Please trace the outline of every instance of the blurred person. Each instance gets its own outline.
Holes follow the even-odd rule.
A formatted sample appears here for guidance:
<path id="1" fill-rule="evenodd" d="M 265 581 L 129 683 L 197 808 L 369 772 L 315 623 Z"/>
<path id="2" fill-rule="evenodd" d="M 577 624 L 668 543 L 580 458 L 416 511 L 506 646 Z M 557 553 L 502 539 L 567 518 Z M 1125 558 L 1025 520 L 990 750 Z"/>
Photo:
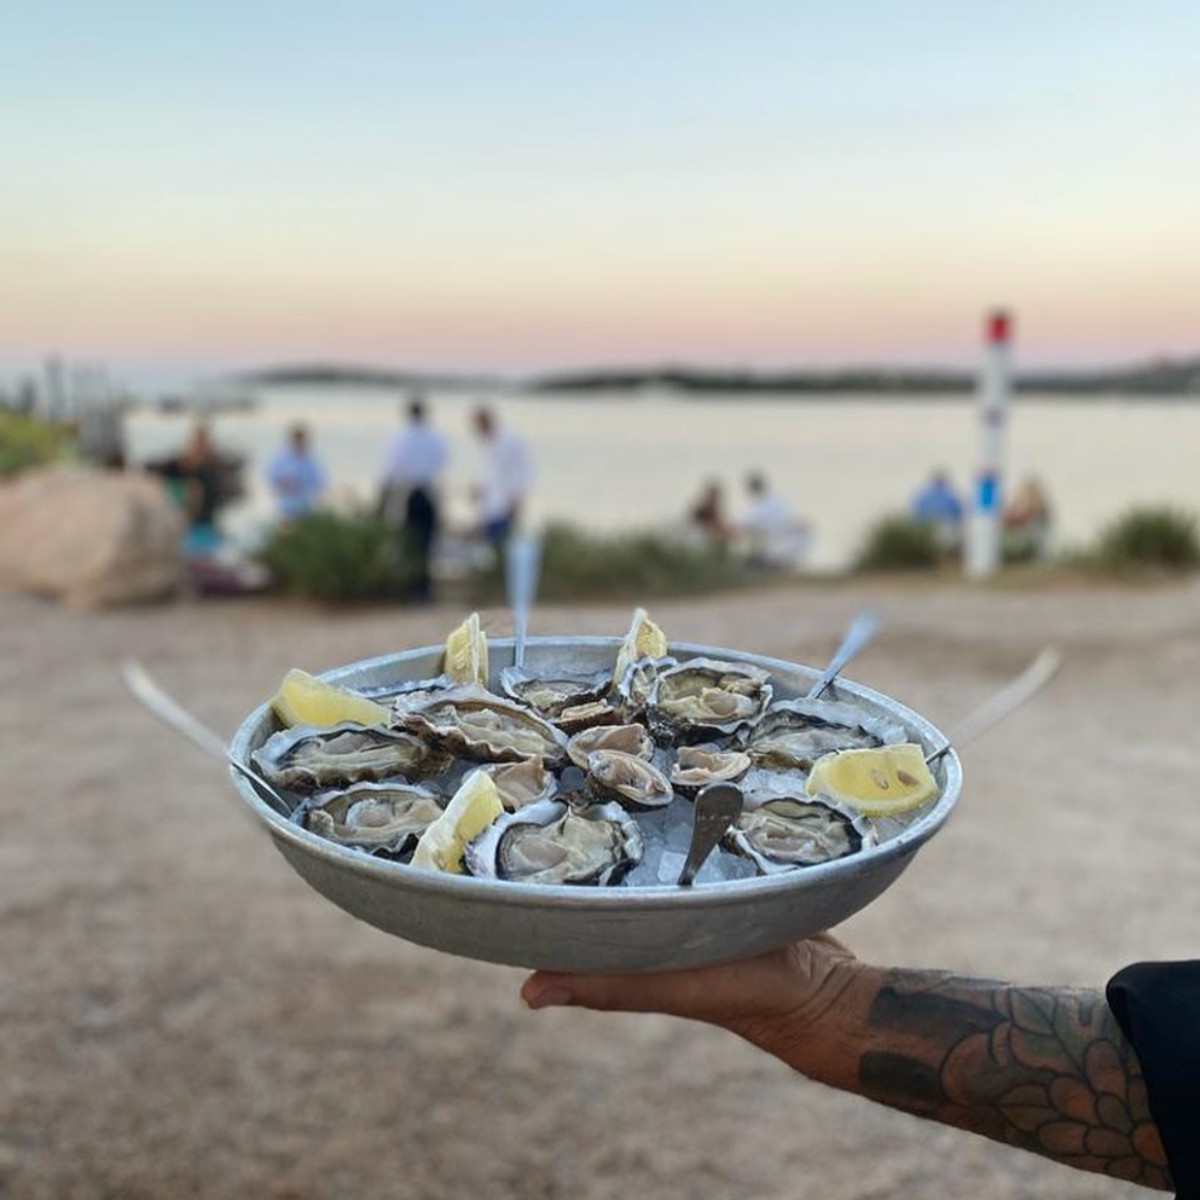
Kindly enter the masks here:
<path id="1" fill-rule="evenodd" d="M 393 435 L 388 448 L 384 471 L 381 508 L 386 513 L 399 511 L 402 504 L 404 541 L 415 558 L 413 592 L 415 600 L 425 602 L 432 598 L 431 556 L 440 521 L 437 481 L 446 464 L 448 456 L 446 438 L 429 425 L 427 406 L 422 396 L 416 395 L 407 404 L 407 424 Z"/>
<path id="2" fill-rule="evenodd" d="M 526 442 L 512 430 L 500 424 L 493 410 L 484 405 L 476 409 L 473 419 L 476 431 L 484 444 L 485 452 L 482 481 L 476 489 L 476 498 L 479 505 L 482 537 L 498 548 L 505 543 L 520 521 L 532 483 L 532 463 Z"/>
<path id="3" fill-rule="evenodd" d="M 178 483 L 180 501 L 188 521 L 184 550 L 186 554 L 204 555 L 215 551 L 221 543 L 216 521 L 221 495 L 221 462 L 212 441 L 207 425 L 201 422 L 196 425 L 182 451 L 171 463 L 171 475 Z"/>
<path id="4" fill-rule="evenodd" d="M 795 563 L 807 549 L 809 530 L 805 523 L 793 516 L 785 499 L 771 488 L 764 474 L 756 471 L 749 474 L 746 479 L 749 504 L 739 523 L 739 531 L 745 540 L 750 564 L 769 568 L 784 567 Z"/>
<path id="5" fill-rule="evenodd" d="M 1022 482 L 1004 509 L 1004 541 L 1006 557 L 1012 560 L 1023 561 L 1044 557 L 1048 550 L 1052 521 L 1052 510 L 1045 489 L 1036 477 L 1028 476 Z"/>
<path id="6" fill-rule="evenodd" d="M 964 507 L 945 469 L 934 469 L 927 483 L 915 494 L 912 505 L 912 516 L 915 521 L 931 525 L 935 530 L 940 547 L 948 552 L 961 545 L 964 515 Z"/>
<path id="7" fill-rule="evenodd" d="M 692 529 L 700 534 L 711 543 L 726 543 L 732 535 L 733 529 L 726 516 L 723 488 L 718 481 L 710 480 L 704 486 L 698 500 L 689 512 L 689 522 Z"/>
<path id="8" fill-rule="evenodd" d="M 563 1005 L 608 1011 L 663 1013 L 708 1023 L 733 1032 L 811 1079 L 923 1118 L 953 1126 L 1083 1169 L 1165 1190 L 1177 1186 L 1179 1197 L 1200 1198 L 1200 1142 L 1194 1130 L 1200 1095 L 1200 962 L 1138 964 L 1123 969 L 1105 989 L 1026 986 L 957 977 L 950 972 L 878 967 L 860 961 L 829 934 L 820 936 L 743 962 L 635 976 L 535 973 L 525 981 L 520 994 L 531 1010 Z"/>
<path id="9" fill-rule="evenodd" d="M 310 450 L 308 429 L 303 425 L 297 424 L 290 429 L 287 443 L 279 449 L 269 465 L 267 473 L 268 481 L 275 495 L 279 518 L 284 521 L 290 521 L 311 512 L 316 505 L 327 485 L 324 470 Z"/>

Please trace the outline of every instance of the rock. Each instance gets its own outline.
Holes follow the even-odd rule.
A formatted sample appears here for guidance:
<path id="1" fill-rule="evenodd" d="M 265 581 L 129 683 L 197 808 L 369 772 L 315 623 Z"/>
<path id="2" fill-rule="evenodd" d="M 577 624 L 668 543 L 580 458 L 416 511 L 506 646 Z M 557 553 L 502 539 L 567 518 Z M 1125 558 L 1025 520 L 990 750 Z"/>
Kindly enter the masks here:
<path id="1" fill-rule="evenodd" d="M 58 466 L 29 472 L 0 484 L 0 586 L 52 595 L 73 606 L 93 608 L 148 601 L 173 596 L 184 578 L 181 545 L 184 522 L 157 478 L 137 472 L 111 473 L 78 466 Z"/>

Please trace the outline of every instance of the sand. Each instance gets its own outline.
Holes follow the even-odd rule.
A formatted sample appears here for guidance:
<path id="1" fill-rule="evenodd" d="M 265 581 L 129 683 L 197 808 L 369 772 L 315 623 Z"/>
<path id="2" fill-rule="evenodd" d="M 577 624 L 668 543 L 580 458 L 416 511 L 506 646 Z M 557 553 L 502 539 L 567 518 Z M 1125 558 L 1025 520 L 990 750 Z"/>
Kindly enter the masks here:
<path id="1" fill-rule="evenodd" d="M 243 815 L 221 770 L 156 725 L 122 693 L 116 667 L 134 653 L 214 727 L 228 732 L 294 663 L 315 669 L 438 638 L 457 612 L 374 610 L 333 616 L 310 608 L 241 602 L 81 616 L 11 596 L 0 600 L 0 703 L 7 771 L 0 850 L 0 1197 L 39 1198 L 351 1197 L 708 1198 L 1133 1196 L 1137 1191 L 815 1086 L 728 1034 L 664 1018 L 525 1011 L 515 996 L 522 972 L 454 959 L 389 938 L 343 914 L 305 887 Z M 861 585 L 788 590 L 655 607 L 672 635 L 819 662 L 857 606 L 876 604 L 887 624 L 853 674 L 950 723 L 1053 640 L 1065 647 L 1068 665 L 1049 691 L 966 755 L 967 788 L 957 815 L 893 889 L 840 932 L 864 958 L 1030 981 L 1097 985 L 1132 959 L 1195 955 L 1200 745 L 1193 728 L 1200 694 L 1200 597 L 1195 588 L 1015 591 Z M 623 607 L 542 610 L 537 631 L 618 632 L 628 617 Z"/>

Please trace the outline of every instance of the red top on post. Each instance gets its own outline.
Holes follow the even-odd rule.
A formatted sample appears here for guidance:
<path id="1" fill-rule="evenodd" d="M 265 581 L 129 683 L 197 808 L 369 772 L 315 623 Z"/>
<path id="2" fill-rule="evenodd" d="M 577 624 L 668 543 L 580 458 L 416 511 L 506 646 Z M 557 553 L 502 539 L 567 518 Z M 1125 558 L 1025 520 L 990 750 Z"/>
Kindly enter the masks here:
<path id="1" fill-rule="evenodd" d="M 1004 310 L 994 310 L 986 317 L 986 332 L 987 340 L 992 343 L 1005 343 L 1009 340 L 1011 325 L 1011 318 L 1008 312 Z"/>

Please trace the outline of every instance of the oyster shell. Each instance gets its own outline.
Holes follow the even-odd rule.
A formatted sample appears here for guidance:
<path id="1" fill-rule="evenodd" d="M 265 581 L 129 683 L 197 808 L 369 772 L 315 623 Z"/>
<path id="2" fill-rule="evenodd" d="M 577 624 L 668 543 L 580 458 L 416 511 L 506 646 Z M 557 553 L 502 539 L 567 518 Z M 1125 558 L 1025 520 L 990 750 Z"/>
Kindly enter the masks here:
<path id="1" fill-rule="evenodd" d="M 390 703 L 393 722 L 397 719 L 398 714 L 423 705 L 437 698 L 437 696 L 458 686 L 449 676 L 444 674 L 433 678 L 382 685 L 376 688 L 362 689 L 364 695 L 381 703 Z"/>
<path id="2" fill-rule="evenodd" d="M 501 672 L 501 685 L 506 694 L 515 700 L 529 707 L 546 720 L 555 721 L 567 710 L 594 703 L 603 699 L 611 686 L 607 672 L 578 675 L 550 670 L 536 675 L 518 667 L 510 666 Z"/>
<path id="3" fill-rule="evenodd" d="M 468 844 L 465 853 L 466 866 L 473 875 L 533 884 L 584 884 L 605 885 L 618 879 L 627 869 L 641 860 L 644 843 L 636 822 L 615 802 L 578 807 L 550 799 L 501 817 Z"/>
<path id="4" fill-rule="evenodd" d="M 398 724 L 406 731 L 465 758 L 479 761 L 508 762 L 541 756 L 551 768 L 560 765 L 566 758 L 566 735 L 529 710 L 510 700 L 474 686 L 465 686 L 438 693 L 425 703 L 396 713 Z"/>
<path id="5" fill-rule="evenodd" d="M 704 787 L 711 783 L 722 782 L 734 782 L 745 776 L 752 766 L 750 755 L 738 750 L 722 751 L 700 746 L 686 747 L 679 748 L 671 768 L 670 781 L 677 792 L 693 798 Z"/>
<path id="6" fill-rule="evenodd" d="M 648 702 L 650 726 L 660 741 L 692 743 L 716 736 L 728 736 L 758 721 L 769 705 L 773 694 L 768 672 L 748 664 L 697 658 L 660 671 Z"/>
<path id="7" fill-rule="evenodd" d="M 724 838 L 724 843 L 729 849 L 752 859 L 761 874 L 770 874 L 831 861 L 853 854 L 874 840 L 870 828 L 858 818 L 825 801 L 802 797 L 766 795 L 747 798 L 747 807 Z"/>
<path id="8" fill-rule="evenodd" d="M 426 789 L 396 782 L 354 784 L 344 789 L 319 793 L 306 802 L 297 814 L 305 828 L 334 843 L 397 858 L 410 850 L 427 827 L 443 813 L 437 794 Z"/>
<path id="9" fill-rule="evenodd" d="M 595 751 L 607 749 L 622 751 L 650 762 L 654 752 L 653 743 L 644 726 L 637 724 L 594 726 L 576 734 L 569 739 L 567 750 L 571 761 L 582 770 L 587 770 L 589 756 Z"/>
<path id="10" fill-rule="evenodd" d="M 627 807 L 634 809 L 648 809 L 661 808 L 671 803 L 675 793 L 665 774 L 651 763 L 635 755 L 612 749 L 601 749 L 589 754 L 587 785 L 590 791 L 601 796 L 614 798 Z"/>
<path id="11" fill-rule="evenodd" d="M 616 686 L 616 690 L 626 722 L 636 720 L 645 714 L 660 673 L 678 665 L 678 661 L 672 657 L 653 658 L 647 657 L 631 662 L 621 676 Z"/>
<path id="12" fill-rule="evenodd" d="M 775 704 L 765 714 L 756 726 L 742 736 L 745 747 L 757 764 L 809 771 L 815 759 L 837 750 L 872 747 L 905 742 L 908 736 L 902 725 L 892 719 L 874 716 L 862 709 L 842 702 L 813 699 L 796 699 Z"/>
<path id="13" fill-rule="evenodd" d="M 492 778 L 505 810 L 514 811 L 552 796 L 556 787 L 553 775 L 547 770 L 540 755 L 522 761 L 510 763 L 489 764 L 480 769 Z"/>
<path id="14" fill-rule="evenodd" d="M 408 779 L 435 773 L 446 761 L 445 756 L 436 753 L 422 740 L 408 733 L 377 725 L 366 726 L 353 722 L 343 722 L 327 728 L 295 726 L 272 735 L 251 757 L 255 767 L 273 784 L 280 787 L 309 790 L 402 776 Z"/>
<path id="15" fill-rule="evenodd" d="M 555 719 L 554 724 L 569 736 L 581 731 L 599 726 L 611 726 L 623 722 L 623 714 L 606 699 L 568 707 Z"/>

